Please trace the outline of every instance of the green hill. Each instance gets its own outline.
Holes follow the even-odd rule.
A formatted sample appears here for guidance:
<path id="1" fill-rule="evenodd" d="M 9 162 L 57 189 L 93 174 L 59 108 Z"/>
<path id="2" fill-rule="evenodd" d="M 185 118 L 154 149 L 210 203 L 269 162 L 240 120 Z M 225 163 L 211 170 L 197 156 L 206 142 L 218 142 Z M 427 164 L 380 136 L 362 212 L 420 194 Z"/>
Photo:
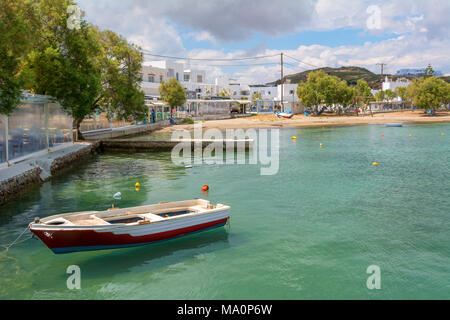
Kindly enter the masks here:
<path id="1" fill-rule="evenodd" d="M 450 83 L 450 76 L 444 76 L 440 78 L 442 79 L 448 83 Z"/>
<path id="2" fill-rule="evenodd" d="M 353 66 L 348 67 L 332 68 L 328 67 L 305 71 L 304 72 L 288 75 L 283 78 L 285 83 L 293 83 L 295 84 L 307 80 L 308 73 L 319 70 L 322 70 L 329 75 L 336 76 L 341 79 L 347 81 L 348 85 L 352 86 L 356 84 L 359 79 L 364 79 L 369 85 L 372 89 L 380 90 L 382 86 L 382 76 L 373 73 L 367 69 Z M 400 78 L 404 78 L 413 79 L 417 77 L 413 76 L 408 76 L 386 75 L 391 79 L 395 81 Z M 273 82 L 267 83 L 269 85 L 277 85 L 282 82 L 278 80 Z M 444 76 L 440 78 L 450 83 L 450 76 Z"/>
<path id="3" fill-rule="evenodd" d="M 322 70 L 329 75 L 336 76 L 342 80 L 346 80 L 349 85 L 356 85 L 356 83 L 359 79 L 363 79 L 367 81 L 370 86 L 375 89 L 380 89 L 382 81 L 381 80 L 381 76 L 373 73 L 365 68 L 351 66 L 349 67 L 331 68 L 327 67 L 323 68 L 305 71 L 303 72 L 285 76 L 284 78 L 284 83 L 290 82 L 291 83 L 298 83 L 302 81 L 306 81 L 309 73 L 313 71 Z M 274 84 L 278 85 L 282 81 L 278 80 L 267 84 Z"/>

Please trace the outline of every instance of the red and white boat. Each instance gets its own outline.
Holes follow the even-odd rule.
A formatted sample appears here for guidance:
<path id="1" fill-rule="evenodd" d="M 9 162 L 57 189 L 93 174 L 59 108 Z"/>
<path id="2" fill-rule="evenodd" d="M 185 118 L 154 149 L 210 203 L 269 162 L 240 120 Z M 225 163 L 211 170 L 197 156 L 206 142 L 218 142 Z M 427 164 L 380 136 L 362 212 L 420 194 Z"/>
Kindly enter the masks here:
<path id="1" fill-rule="evenodd" d="M 276 113 L 277 117 L 280 118 L 285 118 L 289 119 L 293 117 L 294 115 L 292 113 L 280 112 L 281 113 Z"/>
<path id="2" fill-rule="evenodd" d="M 151 205 L 127 208 L 123 209 L 113 208 L 103 211 L 69 213 L 51 216 L 41 219 L 37 218 L 29 226 L 30 231 L 37 236 L 56 254 L 84 251 L 109 249 L 130 247 L 144 245 L 226 225 L 230 215 L 230 207 L 222 204 L 211 205 L 209 201 L 198 199 L 185 201 L 168 202 Z"/>

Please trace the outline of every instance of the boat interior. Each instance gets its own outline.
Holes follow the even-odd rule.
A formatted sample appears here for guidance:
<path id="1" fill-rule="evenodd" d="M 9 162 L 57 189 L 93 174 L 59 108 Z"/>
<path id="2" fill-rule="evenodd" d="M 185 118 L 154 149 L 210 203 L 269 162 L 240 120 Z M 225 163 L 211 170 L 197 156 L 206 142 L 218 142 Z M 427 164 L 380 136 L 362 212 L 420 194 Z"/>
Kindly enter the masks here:
<path id="1" fill-rule="evenodd" d="M 211 205 L 209 201 L 199 199 L 193 200 L 174 202 L 162 202 L 158 204 L 145 206 L 122 209 L 118 208 L 111 208 L 105 211 L 98 211 L 75 213 L 63 214 L 42 219 L 38 223 L 50 226 L 90 226 L 113 225 L 135 225 L 148 224 L 184 216 L 207 213 L 216 208 L 225 207 L 221 204 Z"/>

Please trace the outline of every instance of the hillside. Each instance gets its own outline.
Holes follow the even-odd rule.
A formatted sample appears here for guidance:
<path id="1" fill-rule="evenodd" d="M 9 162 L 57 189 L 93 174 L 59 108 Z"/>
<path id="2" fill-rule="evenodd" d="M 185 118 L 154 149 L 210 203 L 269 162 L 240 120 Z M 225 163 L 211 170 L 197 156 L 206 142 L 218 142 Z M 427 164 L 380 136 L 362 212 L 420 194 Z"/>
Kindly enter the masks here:
<path id="1" fill-rule="evenodd" d="M 305 71 L 304 72 L 288 75 L 283 78 L 285 83 L 292 83 L 296 84 L 302 81 L 306 81 L 309 73 L 313 71 L 322 70 L 329 75 L 336 76 L 342 80 L 346 80 L 349 85 L 355 85 L 360 78 L 366 80 L 370 87 L 377 90 L 381 89 L 382 79 L 380 75 L 373 73 L 367 69 L 359 67 L 353 66 L 349 66 L 350 67 L 330 68 L 328 67 Z M 391 75 L 387 75 L 391 80 L 396 80 L 400 78 L 405 78 L 412 79 L 416 78 L 415 76 Z M 268 85 L 277 85 L 281 83 L 279 80 L 272 82 L 266 84 Z M 440 78 L 450 83 L 450 76 L 444 76 Z"/>
<path id="2" fill-rule="evenodd" d="M 450 76 L 444 76 L 440 78 L 442 79 L 448 83 L 450 83 Z"/>
<path id="3" fill-rule="evenodd" d="M 374 73 L 364 68 L 352 66 L 349 67 L 331 68 L 327 67 L 323 68 L 305 71 L 303 72 L 285 76 L 284 79 L 284 83 L 290 82 L 291 83 L 298 83 L 302 81 L 306 81 L 309 73 L 313 71 L 322 70 L 329 75 L 336 76 L 342 80 L 346 80 L 349 85 L 355 85 L 360 78 L 366 80 L 370 87 L 374 89 L 381 89 L 381 82 L 382 84 L 381 76 Z M 267 84 L 280 84 L 280 80 L 276 81 Z M 389 76 L 390 77 L 396 79 L 401 77 L 399 76 Z"/>
<path id="4" fill-rule="evenodd" d="M 381 77 L 364 68 L 356 67 L 351 66 L 351 67 L 330 68 L 328 67 L 305 71 L 303 72 L 285 76 L 283 79 L 285 84 L 286 82 L 294 83 L 298 83 L 302 81 L 306 81 L 309 73 L 313 71 L 322 70 L 329 75 L 336 76 L 343 80 L 346 80 L 349 85 L 355 85 L 358 79 L 362 79 L 366 80 L 371 87 L 376 89 L 381 88 Z M 269 83 L 267 84 L 279 84 L 282 82 L 278 79 L 277 81 Z"/>

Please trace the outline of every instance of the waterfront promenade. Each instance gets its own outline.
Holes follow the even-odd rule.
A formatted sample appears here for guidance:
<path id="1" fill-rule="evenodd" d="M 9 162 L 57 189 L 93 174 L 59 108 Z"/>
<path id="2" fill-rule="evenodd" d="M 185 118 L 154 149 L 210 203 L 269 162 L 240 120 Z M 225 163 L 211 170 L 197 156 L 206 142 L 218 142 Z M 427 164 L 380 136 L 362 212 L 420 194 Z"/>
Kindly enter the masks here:
<path id="1" fill-rule="evenodd" d="M 450 122 L 450 111 L 441 111 L 438 115 L 434 116 L 425 115 L 423 111 L 394 111 L 396 112 L 374 113 L 373 118 L 369 113 L 368 115 L 352 116 L 323 115 L 318 117 L 301 115 L 296 115 L 291 119 L 277 118 L 274 114 L 266 115 L 255 115 L 251 117 L 212 121 L 208 121 L 203 124 L 204 129 L 216 128 L 221 129 L 256 128 L 270 128 L 293 127 L 315 127 L 338 126 L 364 125 L 375 124 L 398 123 L 413 123 L 417 124 L 424 123 L 443 123 Z M 193 129 L 193 125 L 180 125 L 167 127 L 154 133 L 164 133 L 171 132 L 178 129 Z"/>

